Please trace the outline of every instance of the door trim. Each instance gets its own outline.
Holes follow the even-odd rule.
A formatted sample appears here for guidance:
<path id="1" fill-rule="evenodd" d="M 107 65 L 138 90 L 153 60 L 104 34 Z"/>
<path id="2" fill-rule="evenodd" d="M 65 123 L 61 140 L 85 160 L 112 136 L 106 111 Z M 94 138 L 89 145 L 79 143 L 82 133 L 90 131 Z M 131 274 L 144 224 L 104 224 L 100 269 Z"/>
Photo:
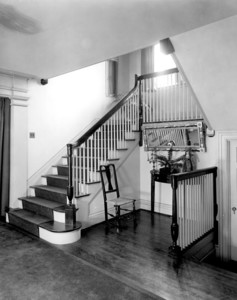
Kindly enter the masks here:
<path id="1" fill-rule="evenodd" d="M 219 170 L 218 174 L 219 180 L 218 203 L 219 232 L 219 244 L 218 253 L 221 259 L 228 262 L 231 258 L 231 208 L 230 185 L 230 151 L 231 141 L 237 141 L 237 131 L 224 131 L 218 133 L 218 145 L 219 143 L 218 152 L 218 166 Z"/>

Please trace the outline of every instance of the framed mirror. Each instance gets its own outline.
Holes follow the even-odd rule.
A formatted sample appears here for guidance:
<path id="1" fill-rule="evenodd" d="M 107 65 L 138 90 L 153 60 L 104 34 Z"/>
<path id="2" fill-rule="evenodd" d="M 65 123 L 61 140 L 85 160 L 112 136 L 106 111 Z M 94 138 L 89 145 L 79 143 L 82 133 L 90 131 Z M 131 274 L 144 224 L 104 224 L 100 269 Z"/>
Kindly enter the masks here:
<path id="1" fill-rule="evenodd" d="M 144 124 L 143 126 L 145 151 L 164 150 L 169 150 L 172 144 L 172 149 L 178 151 L 184 151 L 188 149 L 192 149 L 194 151 L 206 151 L 206 145 L 205 141 L 206 135 L 206 128 L 205 124 L 201 121 L 189 121 L 185 122 L 173 122 L 158 124 L 160 123 L 154 123 Z"/>

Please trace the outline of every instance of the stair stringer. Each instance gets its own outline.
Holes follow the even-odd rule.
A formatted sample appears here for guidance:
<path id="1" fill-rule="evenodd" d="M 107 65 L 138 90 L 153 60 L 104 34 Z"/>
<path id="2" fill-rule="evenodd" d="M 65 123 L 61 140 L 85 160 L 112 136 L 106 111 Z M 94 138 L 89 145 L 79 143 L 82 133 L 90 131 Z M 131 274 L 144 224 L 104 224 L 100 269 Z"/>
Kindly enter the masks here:
<path id="1" fill-rule="evenodd" d="M 32 190 L 31 186 L 36 186 L 34 185 L 42 184 L 42 176 L 46 174 L 58 174 L 55 170 L 55 166 L 61 163 L 64 164 L 64 158 L 67 152 L 67 146 L 65 145 L 39 169 L 30 177 L 28 178 L 27 183 L 27 188 L 26 195 L 29 195 L 28 196 L 32 194 Z M 91 122 L 78 134 L 72 139 L 68 142 L 72 144 L 76 141 L 93 125 L 98 121 L 98 117 Z M 19 203 L 19 208 L 21 208 L 21 203 Z"/>
<path id="2" fill-rule="evenodd" d="M 88 184 L 89 192 L 88 196 L 81 197 L 74 199 L 76 205 L 79 209 L 77 212 L 77 218 L 82 224 L 82 228 L 86 228 L 96 224 L 104 221 L 104 204 L 103 200 L 102 187 L 100 182 L 96 182 L 98 183 Z M 135 151 L 136 149 L 139 150 L 139 138 L 138 133 L 134 133 L 135 139 L 134 141 L 127 141 L 127 150 L 117 150 L 120 152 L 120 156 L 118 160 L 112 161 L 115 165 L 117 170 L 119 170 L 131 156 Z M 121 191 L 124 196 L 130 197 L 134 197 L 134 191 L 126 189 Z M 138 201 L 136 207 L 140 207 Z"/>

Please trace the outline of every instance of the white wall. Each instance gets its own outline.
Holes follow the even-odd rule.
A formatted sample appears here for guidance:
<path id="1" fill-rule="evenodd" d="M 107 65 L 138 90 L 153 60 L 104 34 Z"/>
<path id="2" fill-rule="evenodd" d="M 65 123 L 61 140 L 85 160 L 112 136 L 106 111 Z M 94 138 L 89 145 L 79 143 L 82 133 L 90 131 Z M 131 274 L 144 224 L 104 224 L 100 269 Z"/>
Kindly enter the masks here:
<path id="1" fill-rule="evenodd" d="M 139 50 L 119 57 L 118 60 L 118 93 L 121 94 L 127 93 L 129 91 L 134 87 L 135 81 L 135 75 L 141 75 L 141 51 Z"/>
<path id="2" fill-rule="evenodd" d="M 141 208 L 146 209 L 150 209 L 150 197 L 151 193 L 150 188 L 150 170 L 152 169 L 152 165 L 147 160 L 147 155 L 142 146 L 140 149 L 140 190 Z M 197 166 L 199 168 L 205 168 L 214 166 L 218 166 L 218 149 L 217 132 L 216 135 L 212 138 L 207 137 L 207 152 L 202 153 L 198 153 Z M 170 185 L 160 183 L 156 183 L 155 211 L 167 214 L 171 214 L 171 200 L 172 194 Z M 202 70 L 202 73 L 199 78 L 200 82 L 194 82 L 188 78 L 193 86 L 202 86 L 203 82 L 201 79 L 207 65 L 207 69 L 211 69 L 214 67 L 209 65 L 207 61 L 203 61 L 200 70 L 195 67 L 195 59 L 192 59 L 192 53 L 185 52 L 185 55 L 181 50 L 185 50 L 185 45 L 181 49 L 177 46 L 176 54 L 180 60 L 182 66 L 186 72 L 185 66 L 188 65 L 188 71 L 192 70 L 190 77 L 194 73 Z M 131 89 L 133 86 L 132 79 L 134 78 L 134 74 L 140 74 L 140 65 L 141 59 L 140 52 L 138 51 L 126 56 L 129 61 L 126 66 L 129 73 L 129 85 Z M 179 44 L 186 44 L 182 41 L 183 35 L 171 39 L 174 40 L 174 44 L 178 40 Z M 215 109 L 211 106 L 212 117 L 215 117 Z M 208 82 L 205 82 L 205 89 L 209 91 Z M 213 81 L 214 74 L 210 79 L 206 78 L 206 81 Z M 190 36 L 189 38 L 192 39 L 192 32 L 189 32 Z M 205 56 L 201 52 L 199 47 L 200 56 Z M 214 65 L 218 65 L 218 61 L 216 61 Z M 201 32 L 206 30 L 200 28 Z M 228 116 L 223 116 L 223 118 L 228 118 Z M 202 44 L 200 39 L 198 43 Z M 203 100 L 199 99 L 201 103 L 201 105 Z M 210 104 L 205 102 L 206 106 Z M 186 37 L 185 42 L 189 39 Z M 196 94 L 201 97 L 200 93 Z M 234 73 L 234 70 L 230 71 Z M 231 93 L 234 93 L 233 89 Z M 224 97 L 222 101 L 225 101 Z"/>
<path id="3" fill-rule="evenodd" d="M 216 130 L 236 130 L 237 126 L 236 109 L 236 89 L 237 67 L 236 52 L 237 54 L 237 15 L 212 24 L 172 37 L 171 40 L 174 46 L 176 55 L 182 66 L 188 79 L 190 82 L 212 126 Z"/>
<path id="4" fill-rule="evenodd" d="M 27 106 L 20 106 L 12 104 L 11 109 L 11 141 L 10 174 L 10 208 L 16 208 L 19 204 L 18 197 L 26 195 L 27 185 L 27 166 L 28 162 L 27 157 L 27 137 L 28 117 Z"/>
<path id="5" fill-rule="evenodd" d="M 28 124 L 28 130 L 35 133 L 35 139 L 29 139 L 28 160 L 28 176 L 30 177 L 60 150 L 76 136 L 95 119 L 100 116 L 112 101 L 110 98 L 106 98 L 105 93 L 105 63 L 102 63 L 83 69 L 61 76 L 50 79 L 47 85 L 42 86 L 38 81 L 30 80 L 29 89 L 30 98 L 28 112 L 29 119 Z"/>

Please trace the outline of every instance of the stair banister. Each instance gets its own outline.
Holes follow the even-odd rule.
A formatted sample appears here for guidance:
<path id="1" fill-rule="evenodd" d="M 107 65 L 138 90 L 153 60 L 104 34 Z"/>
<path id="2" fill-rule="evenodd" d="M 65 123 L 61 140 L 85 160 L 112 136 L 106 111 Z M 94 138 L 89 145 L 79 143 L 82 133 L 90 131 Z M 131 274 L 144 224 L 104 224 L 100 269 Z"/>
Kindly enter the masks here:
<path id="1" fill-rule="evenodd" d="M 67 195 L 69 202 L 70 207 L 72 205 L 73 193 L 72 176 L 72 144 L 68 144 L 67 147 L 68 164 L 69 168 L 68 181 L 67 191 Z"/>
<path id="2" fill-rule="evenodd" d="M 181 250 L 180 246 L 177 245 L 177 241 L 179 233 L 179 226 L 177 220 L 178 216 L 177 215 L 177 191 L 178 183 L 177 179 L 173 176 L 171 176 L 172 197 L 172 219 L 171 230 L 172 244 L 169 249 L 171 255 L 179 256 Z"/>
<path id="3" fill-rule="evenodd" d="M 69 203 L 70 204 L 66 206 L 65 211 L 65 223 L 68 225 L 75 225 L 76 223 L 76 209 L 75 204 L 72 203 L 73 195 L 74 193 L 73 188 L 72 169 L 72 144 L 67 144 L 67 150 L 68 162 L 69 170 L 68 177 L 67 196 Z"/>
<path id="4" fill-rule="evenodd" d="M 140 79 L 139 84 L 139 144 L 140 148 L 143 144 L 142 125 L 143 123 L 143 105 L 142 100 L 141 85 L 142 81 Z"/>
<path id="5" fill-rule="evenodd" d="M 73 144 L 69 144 L 67 145 L 68 149 L 68 160 L 69 174 L 71 174 L 68 179 L 69 180 L 68 184 L 67 195 L 70 203 L 73 196 L 73 179 L 72 181 L 73 173 L 73 149 L 80 147 L 81 145 L 87 141 L 89 137 L 93 135 L 96 131 L 118 111 L 126 102 L 132 94 L 136 91 L 138 84 L 138 80 L 139 76 L 135 75 L 135 84 L 132 90 L 124 97 L 111 109 L 98 121 L 90 128 Z"/>
<path id="6" fill-rule="evenodd" d="M 185 251 L 191 247 L 195 243 L 210 233 L 214 233 L 214 243 L 217 244 L 218 240 L 217 236 L 218 230 L 217 211 L 218 211 L 216 195 L 216 187 L 217 167 L 211 167 L 209 168 L 201 169 L 189 172 L 175 174 L 171 175 L 172 199 L 172 220 L 171 229 L 172 245 L 170 248 L 170 254 L 175 255 L 179 254 L 181 251 Z"/>
<path id="7" fill-rule="evenodd" d="M 99 120 L 80 137 L 74 144 L 71 144 L 70 148 L 68 161 L 70 161 L 69 170 L 69 174 L 72 174 L 72 183 L 68 183 L 68 200 L 74 192 L 74 197 L 88 194 L 88 184 L 98 182 L 97 171 L 101 163 L 105 163 L 110 159 L 117 159 L 117 148 L 126 148 L 126 141 L 133 135 L 133 131 L 139 131 L 140 135 L 139 145 L 141 146 L 143 141 L 142 125 L 148 123 L 156 122 L 157 123 L 203 119 L 202 114 L 195 102 L 184 79 L 177 68 L 174 68 L 169 70 L 147 74 L 140 76 L 135 75 L 135 83 L 134 88 Z M 118 128 L 119 133 L 115 133 Z"/>
<path id="8" fill-rule="evenodd" d="M 136 89 L 137 88 L 138 80 L 139 76 L 135 75 L 135 83 L 134 87 L 126 96 L 122 98 L 117 105 L 116 105 L 108 112 L 97 122 L 76 141 L 74 145 L 73 143 L 73 148 L 77 147 L 79 146 L 89 138 L 96 130 L 100 128 L 102 124 L 103 124 L 117 111 L 126 103 L 126 101 L 133 93 Z"/>

